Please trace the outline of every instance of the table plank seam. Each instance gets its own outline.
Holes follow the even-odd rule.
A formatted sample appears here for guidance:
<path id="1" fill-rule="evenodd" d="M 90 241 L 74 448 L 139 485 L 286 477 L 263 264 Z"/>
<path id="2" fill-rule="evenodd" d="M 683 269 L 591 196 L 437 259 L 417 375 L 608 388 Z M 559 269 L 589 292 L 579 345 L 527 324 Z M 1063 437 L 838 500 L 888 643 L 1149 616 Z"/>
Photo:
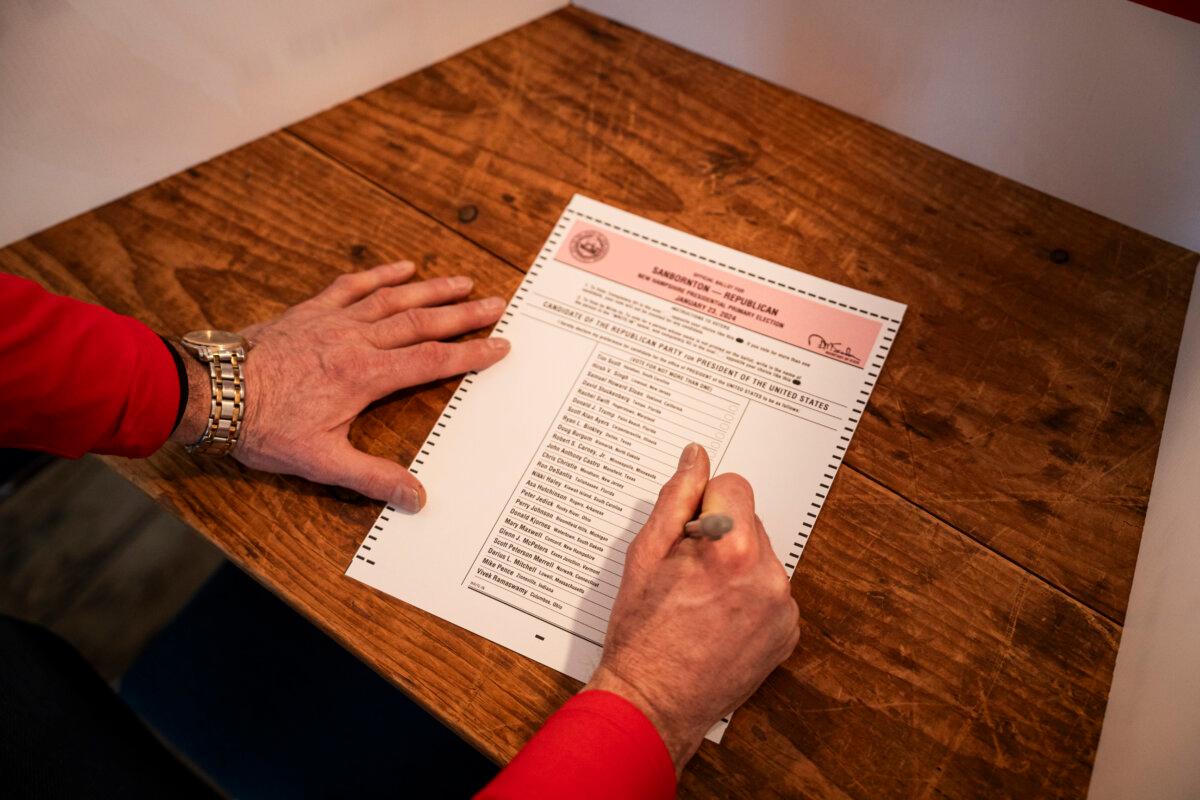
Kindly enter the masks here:
<path id="1" fill-rule="evenodd" d="M 883 483 L 861 467 L 844 462 L 845 467 L 877 486 L 884 491 L 911 505 L 947 528 L 952 530 L 1008 563 L 1014 566 L 1052 590 L 1091 612 L 1095 613 L 1121 630 L 1124 624 L 1103 611 L 1092 606 L 1064 588 L 1027 566 L 1015 560 L 1004 553 L 994 548 L 981 539 L 961 529 L 939 515 L 931 511 L 919 502 L 908 497 L 897 490 Z"/>
<path id="2" fill-rule="evenodd" d="M 507 267 L 515 270 L 523 276 L 525 271 L 461 231 L 447 224 L 403 197 L 395 193 L 368 175 L 361 172 L 353 166 L 337 158 L 295 132 L 289 127 L 281 129 L 279 133 L 292 139 L 318 157 L 334 165 L 344 172 L 365 182 L 391 199 L 396 201 L 418 214 L 428 219 L 472 246 L 485 252 Z"/>

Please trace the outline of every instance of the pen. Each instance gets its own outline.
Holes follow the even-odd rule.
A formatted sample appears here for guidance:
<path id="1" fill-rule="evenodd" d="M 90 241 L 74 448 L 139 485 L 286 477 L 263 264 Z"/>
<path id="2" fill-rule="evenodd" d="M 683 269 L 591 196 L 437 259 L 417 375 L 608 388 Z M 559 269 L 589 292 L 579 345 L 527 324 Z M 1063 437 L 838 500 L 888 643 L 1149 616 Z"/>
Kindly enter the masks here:
<path id="1" fill-rule="evenodd" d="M 684 527 L 684 536 L 689 537 L 712 540 L 719 540 L 733 528 L 733 520 L 726 514 L 705 514 L 694 520 L 687 523 Z"/>

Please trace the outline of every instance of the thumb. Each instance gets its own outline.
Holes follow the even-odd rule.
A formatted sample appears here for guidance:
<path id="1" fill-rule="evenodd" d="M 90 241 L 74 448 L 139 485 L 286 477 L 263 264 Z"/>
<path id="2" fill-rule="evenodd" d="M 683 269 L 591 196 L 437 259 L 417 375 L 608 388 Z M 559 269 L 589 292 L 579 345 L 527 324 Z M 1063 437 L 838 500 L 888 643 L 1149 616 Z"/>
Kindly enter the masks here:
<path id="1" fill-rule="evenodd" d="M 398 509 L 411 513 L 419 511 L 425 503 L 426 497 L 424 488 L 418 479 L 397 462 L 365 453 L 355 448 L 346 440 L 331 453 L 330 462 L 321 480 L 351 489 L 371 498 L 385 501 Z"/>
<path id="2" fill-rule="evenodd" d="M 700 505 L 709 476 L 710 468 L 707 451 L 700 444 L 692 443 L 682 450 L 676 474 L 663 485 L 653 511 L 633 543 L 651 558 L 664 558 L 683 534 L 683 526 L 693 518 Z"/>

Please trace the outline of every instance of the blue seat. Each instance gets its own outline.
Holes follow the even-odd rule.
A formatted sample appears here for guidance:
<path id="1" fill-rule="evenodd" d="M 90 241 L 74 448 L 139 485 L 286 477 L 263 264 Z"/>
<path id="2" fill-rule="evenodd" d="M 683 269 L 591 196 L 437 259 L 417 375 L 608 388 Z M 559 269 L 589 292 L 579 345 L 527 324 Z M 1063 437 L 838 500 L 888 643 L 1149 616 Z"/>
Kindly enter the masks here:
<path id="1" fill-rule="evenodd" d="M 469 797 L 494 775 L 497 767 L 400 692 L 233 565 L 225 563 L 177 617 L 152 642 L 121 680 L 120 694 L 154 730 L 224 790 L 237 798 L 364 798 L 410 796 L 420 786 L 422 796 Z"/>

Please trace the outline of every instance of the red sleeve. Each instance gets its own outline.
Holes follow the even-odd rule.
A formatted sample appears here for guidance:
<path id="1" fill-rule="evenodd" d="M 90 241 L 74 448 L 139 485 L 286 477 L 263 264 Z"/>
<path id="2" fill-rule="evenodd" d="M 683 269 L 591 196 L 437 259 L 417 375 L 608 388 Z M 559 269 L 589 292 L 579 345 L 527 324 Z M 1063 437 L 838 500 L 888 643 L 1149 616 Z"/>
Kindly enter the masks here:
<path id="1" fill-rule="evenodd" d="M 101 307 L 51 294 L 31 281 L 0 273 L 0 446 L 45 451 L 72 458 L 91 452 L 143 457 L 156 451 L 170 435 L 176 419 L 181 389 L 175 362 L 163 341 L 149 328 L 133 318 L 122 316 Z"/>
<path id="2" fill-rule="evenodd" d="M 476 796 L 476 800 L 535 800 L 565 798 L 576 800 L 611 800 L 616 797 L 634 800 L 665 800 L 675 795 L 675 775 L 673 763 L 661 738 L 651 722 L 633 705 L 618 695 L 603 691 L 587 691 L 573 697 L 553 715 L 499 775 Z"/>

